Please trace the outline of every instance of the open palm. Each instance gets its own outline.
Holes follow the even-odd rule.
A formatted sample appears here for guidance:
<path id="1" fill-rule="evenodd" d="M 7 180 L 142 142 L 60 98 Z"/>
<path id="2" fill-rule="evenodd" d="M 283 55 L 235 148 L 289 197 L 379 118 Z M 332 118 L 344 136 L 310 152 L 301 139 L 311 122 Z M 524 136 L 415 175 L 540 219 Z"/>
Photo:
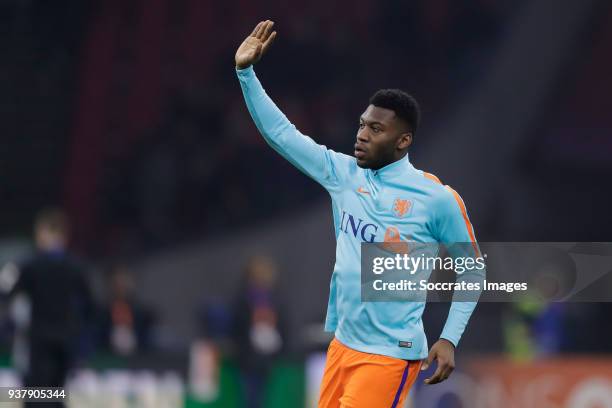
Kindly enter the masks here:
<path id="1" fill-rule="evenodd" d="M 257 25 L 253 31 L 242 43 L 239 47 L 235 55 L 235 61 L 237 69 L 243 69 L 259 61 L 261 57 L 268 49 L 276 37 L 276 31 L 272 31 L 272 29 L 274 22 L 267 20 L 259 23 Z"/>

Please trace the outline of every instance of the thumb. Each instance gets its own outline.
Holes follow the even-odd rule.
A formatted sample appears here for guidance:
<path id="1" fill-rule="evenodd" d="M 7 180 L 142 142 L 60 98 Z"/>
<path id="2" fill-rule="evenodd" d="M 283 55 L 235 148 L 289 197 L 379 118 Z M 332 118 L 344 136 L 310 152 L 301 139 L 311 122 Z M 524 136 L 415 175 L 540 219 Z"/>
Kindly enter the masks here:
<path id="1" fill-rule="evenodd" d="M 432 348 L 429 353 L 427 357 L 423 362 L 421 366 L 421 371 L 423 371 L 427 370 L 433 361 L 436 357 L 436 353 Z"/>

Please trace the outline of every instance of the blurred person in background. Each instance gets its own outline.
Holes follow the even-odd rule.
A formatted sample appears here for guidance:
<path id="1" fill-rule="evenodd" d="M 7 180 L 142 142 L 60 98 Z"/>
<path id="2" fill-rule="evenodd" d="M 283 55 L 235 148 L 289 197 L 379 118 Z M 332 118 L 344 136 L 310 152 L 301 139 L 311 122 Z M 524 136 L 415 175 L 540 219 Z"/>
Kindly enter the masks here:
<path id="1" fill-rule="evenodd" d="M 36 253 L 19 267 L 20 273 L 16 283 L 11 292 L 11 296 L 25 295 L 30 305 L 29 327 L 27 334 L 28 363 L 23 382 L 27 387 L 63 387 L 69 370 L 75 361 L 79 338 L 83 334 L 84 324 L 92 312 L 92 297 L 83 266 L 68 252 L 69 227 L 67 217 L 60 209 L 48 209 L 41 212 L 36 218 L 34 232 L 35 237 Z M 63 403 L 50 403 L 46 406 L 63 406 Z"/>
<path id="2" fill-rule="evenodd" d="M 266 381 L 276 357 L 282 352 L 286 344 L 286 331 L 284 327 L 283 310 L 276 291 L 277 267 L 271 258 L 259 255 L 252 258 L 247 262 L 244 279 L 233 308 L 234 323 L 233 328 L 233 338 L 236 349 L 236 354 L 241 371 L 244 394 L 249 408 L 258 408 L 263 406 L 264 391 L 266 386 Z"/>
<path id="3" fill-rule="evenodd" d="M 131 271 L 126 265 L 118 265 L 112 268 L 110 279 L 110 296 L 104 320 L 104 342 L 113 353 L 124 356 L 128 356 L 147 349 L 150 345 L 151 331 L 153 320 L 153 314 L 150 309 L 136 300 L 134 294 L 134 279 Z"/>
<path id="4" fill-rule="evenodd" d="M 577 276 L 576 265 L 570 256 L 562 250 L 549 249 L 539 254 L 538 264 L 533 273 L 533 278 L 537 288 L 537 295 L 525 295 L 520 297 L 518 301 L 511 303 L 507 309 L 503 319 L 503 327 L 506 351 L 509 357 L 518 361 L 528 361 L 539 358 L 551 357 L 559 353 L 567 340 L 565 323 L 566 304 L 559 301 L 572 293 L 575 288 Z"/>

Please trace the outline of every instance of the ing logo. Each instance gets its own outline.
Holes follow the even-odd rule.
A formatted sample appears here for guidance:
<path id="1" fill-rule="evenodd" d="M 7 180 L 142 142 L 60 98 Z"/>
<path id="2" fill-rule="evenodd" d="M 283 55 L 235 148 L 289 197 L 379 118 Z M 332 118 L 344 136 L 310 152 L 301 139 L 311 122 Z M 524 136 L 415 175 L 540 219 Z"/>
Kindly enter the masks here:
<path id="1" fill-rule="evenodd" d="M 365 242 L 375 242 L 378 225 L 369 222 L 357 217 L 355 217 L 351 214 L 343 210 L 340 225 L 340 230 L 347 234 L 351 235 L 356 238 L 360 238 Z"/>

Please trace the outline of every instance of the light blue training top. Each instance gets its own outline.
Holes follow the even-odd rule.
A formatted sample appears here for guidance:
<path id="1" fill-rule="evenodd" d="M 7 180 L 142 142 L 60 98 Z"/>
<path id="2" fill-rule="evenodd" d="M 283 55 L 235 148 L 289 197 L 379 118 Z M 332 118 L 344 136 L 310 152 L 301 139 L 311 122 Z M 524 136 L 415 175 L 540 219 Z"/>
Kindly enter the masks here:
<path id="1" fill-rule="evenodd" d="M 331 280 L 325 330 L 334 332 L 338 340 L 354 350 L 410 360 L 427 358 L 428 347 L 422 321 L 425 302 L 361 302 L 361 242 L 405 241 L 453 243 L 458 242 L 471 242 L 478 254 L 474 233 L 462 200 L 450 187 L 442 185 L 436 177 L 415 168 L 410 162 L 408 156 L 377 170 L 359 168 L 354 157 L 333 151 L 305 136 L 291 123 L 265 92 L 252 67 L 236 71 L 248 109 L 259 131 L 269 145 L 301 171 L 322 185 L 331 194 L 336 243 L 336 260 Z M 448 317 L 440 337 L 449 340 L 456 347 L 477 302 L 452 302 Z"/>

